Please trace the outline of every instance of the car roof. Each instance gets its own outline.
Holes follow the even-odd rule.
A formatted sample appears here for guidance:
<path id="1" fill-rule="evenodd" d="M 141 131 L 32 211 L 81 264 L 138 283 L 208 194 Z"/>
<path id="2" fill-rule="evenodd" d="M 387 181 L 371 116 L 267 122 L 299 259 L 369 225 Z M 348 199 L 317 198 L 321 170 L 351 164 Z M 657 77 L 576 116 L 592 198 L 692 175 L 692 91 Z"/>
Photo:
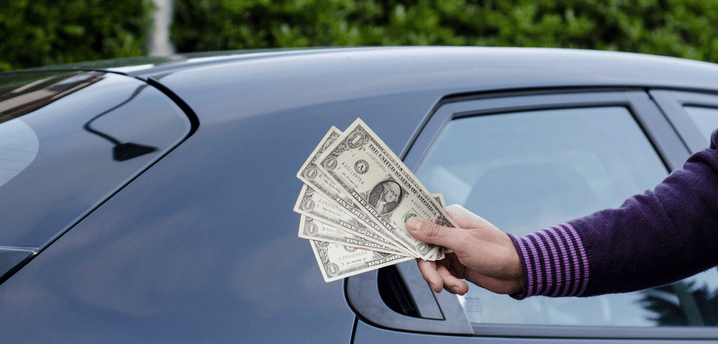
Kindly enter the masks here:
<path id="1" fill-rule="evenodd" d="M 605 51 L 535 48 L 448 47 L 378 47 L 305 50 L 281 52 L 266 52 L 193 59 L 131 71 L 126 74 L 142 79 L 153 79 L 173 93 L 195 111 L 201 122 L 226 120 L 230 117 L 247 118 L 322 104 L 402 95 L 425 100 L 434 105 L 451 98 L 469 96 L 473 97 L 500 92 L 537 92 L 562 90 L 573 91 L 579 88 L 602 89 L 630 88 L 637 89 L 657 88 L 709 92 L 718 92 L 718 64 L 667 57 Z M 424 105 L 412 110 L 411 118 L 424 117 L 431 111 L 431 105 Z M 399 126 L 401 121 L 412 119 L 395 116 L 391 126 Z M 407 112 L 406 107 L 393 112 Z"/>
<path id="2" fill-rule="evenodd" d="M 251 66 L 267 72 L 279 64 L 288 69 L 316 72 L 320 70 L 337 78 L 337 82 L 352 83 L 357 75 L 375 85 L 391 87 L 394 91 L 409 90 L 426 85 L 436 89 L 436 83 L 452 82 L 445 87 L 461 94 L 463 88 L 475 91 L 559 87 L 645 87 L 676 88 L 709 91 L 718 90 L 714 81 L 718 74 L 718 64 L 669 57 L 608 51 L 544 48 L 460 47 L 365 47 L 355 48 L 313 49 L 289 51 L 242 52 L 202 57 L 185 56 L 182 60 L 159 65 L 144 65 L 128 71 L 128 75 L 140 77 L 156 77 L 179 72 L 215 67 Z M 286 78 L 302 77 L 302 73 L 289 73 Z M 311 73 L 305 73 L 304 78 L 310 81 L 314 77 Z"/>

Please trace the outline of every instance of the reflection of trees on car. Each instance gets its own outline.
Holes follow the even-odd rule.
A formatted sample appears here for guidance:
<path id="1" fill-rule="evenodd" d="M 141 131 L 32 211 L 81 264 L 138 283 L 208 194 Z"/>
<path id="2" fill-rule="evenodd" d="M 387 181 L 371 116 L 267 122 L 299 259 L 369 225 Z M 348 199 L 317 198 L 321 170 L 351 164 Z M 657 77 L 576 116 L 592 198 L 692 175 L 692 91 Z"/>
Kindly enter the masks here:
<path id="1" fill-rule="evenodd" d="M 58 76 L 59 72 L 50 72 L 30 74 L 44 76 L 34 80 L 25 73 L 17 72 L 5 76 L 0 84 L 0 122 L 4 122 L 38 109 L 54 101 L 94 83 L 102 79 L 103 73 L 96 72 L 80 73 L 64 73 Z"/>
<path id="2" fill-rule="evenodd" d="M 713 326 L 718 325 L 718 292 L 709 290 L 707 286 L 696 288 L 694 282 L 687 282 L 681 281 L 671 285 L 663 286 L 643 291 L 644 297 L 638 302 L 648 310 L 654 312 L 655 316 L 649 320 L 655 321 L 659 326 Z"/>

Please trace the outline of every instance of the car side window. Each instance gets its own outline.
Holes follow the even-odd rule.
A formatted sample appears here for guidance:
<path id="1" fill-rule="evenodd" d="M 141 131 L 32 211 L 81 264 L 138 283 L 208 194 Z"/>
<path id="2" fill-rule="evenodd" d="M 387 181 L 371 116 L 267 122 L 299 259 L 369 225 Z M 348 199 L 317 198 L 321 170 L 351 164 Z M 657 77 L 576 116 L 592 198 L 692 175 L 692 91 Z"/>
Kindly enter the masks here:
<path id="1" fill-rule="evenodd" d="M 39 141 L 33 129 L 18 117 L 0 124 L 0 186 L 6 183 L 16 176 L 31 164 L 37 155 L 39 148 Z"/>
<path id="2" fill-rule="evenodd" d="M 9 83 L 0 93 L 0 219 L 0 284 L 10 277 L 23 259 L 41 251 L 178 144 L 190 133 L 191 123 L 185 112 L 161 91 L 140 80 L 116 74 L 97 72 L 68 72 L 46 77 L 44 72 L 27 72 L 25 76 L 33 81 L 26 84 Z"/>
<path id="3" fill-rule="evenodd" d="M 621 106 L 598 106 L 594 107 L 551 109 L 490 114 L 456 118 L 448 122 L 436 138 L 416 170 L 416 175 L 431 192 L 442 192 L 447 204 L 459 204 L 488 220 L 507 232 L 520 236 L 607 208 L 620 206 L 626 198 L 653 188 L 669 174 L 666 167 L 628 108 Z M 714 316 L 708 313 L 718 286 L 718 274 L 712 270 L 670 286 L 624 294 L 616 294 L 585 298 L 555 298 L 537 297 L 519 301 L 472 286 L 469 292 L 459 300 L 469 321 L 475 323 L 597 326 L 664 326 L 707 325 Z"/>
<path id="4" fill-rule="evenodd" d="M 703 135 L 709 140 L 711 136 L 712 132 L 718 129 L 718 108 L 703 107 L 697 106 L 691 106 L 687 105 L 683 107 L 683 108 L 698 128 Z"/>

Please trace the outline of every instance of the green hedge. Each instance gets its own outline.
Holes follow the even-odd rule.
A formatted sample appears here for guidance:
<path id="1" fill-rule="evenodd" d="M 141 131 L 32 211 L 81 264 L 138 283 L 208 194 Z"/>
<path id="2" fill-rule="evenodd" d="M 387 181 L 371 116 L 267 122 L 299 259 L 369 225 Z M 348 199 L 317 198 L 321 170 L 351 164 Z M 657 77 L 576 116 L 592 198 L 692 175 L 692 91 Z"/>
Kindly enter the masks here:
<path id="1" fill-rule="evenodd" d="M 124 0 L 120 1 L 84 0 L 5 0 L 0 15 L 0 71 L 14 69 L 61 63 L 69 63 L 108 58 L 137 56 L 146 55 L 145 42 L 146 38 L 145 33 L 151 23 L 151 14 L 154 6 L 151 0 Z"/>
<path id="2" fill-rule="evenodd" d="M 718 1 L 688 0 L 415 0 L 407 1 L 339 0 L 175 0 L 175 14 L 171 32 L 172 41 L 180 52 L 244 49 L 321 46 L 440 45 L 516 46 L 582 48 L 627 51 L 673 56 L 718 62 Z M 110 1 L 106 0 L 6 0 L 0 13 L 0 71 L 45 65 L 121 57 L 146 55 L 146 33 L 154 7 L 151 0 Z"/>
<path id="3" fill-rule="evenodd" d="M 556 47 L 614 50 L 673 56 L 718 62 L 718 1 L 690 0 L 417 0 L 410 1 L 332 0 L 176 0 L 174 21 L 171 31 L 172 41 L 180 52 L 258 48 L 378 45 L 458 45 Z"/>

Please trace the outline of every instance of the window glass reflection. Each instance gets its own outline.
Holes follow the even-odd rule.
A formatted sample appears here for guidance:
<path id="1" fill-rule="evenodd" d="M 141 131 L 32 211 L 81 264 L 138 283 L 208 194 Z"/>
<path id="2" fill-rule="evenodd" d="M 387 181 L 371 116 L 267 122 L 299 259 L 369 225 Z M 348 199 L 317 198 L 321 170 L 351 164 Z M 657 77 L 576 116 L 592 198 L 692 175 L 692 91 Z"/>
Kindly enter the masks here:
<path id="1" fill-rule="evenodd" d="M 0 187 L 23 171 L 36 158 L 39 148 L 39 141 L 33 129 L 20 119 L 16 118 L 8 121 L 0 123 Z"/>
<path id="2" fill-rule="evenodd" d="M 650 143 L 628 110 L 623 107 L 598 107 L 594 108 L 559 109 L 478 116 L 453 120 L 442 131 L 419 167 L 416 174 L 430 192 L 442 192 L 448 204 L 458 203 L 512 234 L 523 235 L 610 207 L 618 207 L 626 198 L 652 188 L 667 176 L 668 172 Z M 699 313 L 705 308 L 718 286 L 715 269 L 674 285 L 640 292 L 583 298 L 556 298 L 536 297 L 518 301 L 503 295 L 497 295 L 475 286 L 460 300 L 470 321 L 480 323 L 633 326 L 689 325 L 700 324 L 696 319 L 709 318 Z"/>
<path id="3" fill-rule="evenodd" d="M 175 104 L 158 90 L 137 79 L 112 74 L 89 73 L 41 79 L 35 83 L 16 88 L 0 97 L 0 108 L 5 109 L 0 118 L 0 245 L 35 249 L 41 247 L 70 226 L 181 140 L 189 130 L 189 120 Z"/>
<path id="4" fill-rule="evenodd" d="M 714 108 L 691 106 L 684 106 L 684 111 L 685 110 L 704 136 L 710 141 L 711 133 L 717 129 L 718 129 L 718 108 Z"/>

